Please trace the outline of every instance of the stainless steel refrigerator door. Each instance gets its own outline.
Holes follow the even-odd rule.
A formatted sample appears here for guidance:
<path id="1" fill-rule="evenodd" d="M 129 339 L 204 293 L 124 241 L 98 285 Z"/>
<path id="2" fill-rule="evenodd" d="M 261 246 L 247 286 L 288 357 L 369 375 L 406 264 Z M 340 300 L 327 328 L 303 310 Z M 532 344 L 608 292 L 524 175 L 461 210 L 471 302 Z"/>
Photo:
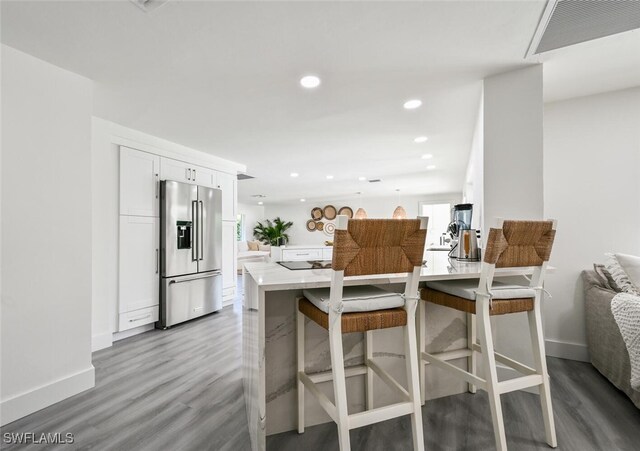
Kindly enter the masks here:
<path id="1" fill-rule="evenodd" d="M 166 277 L 197 273 L 198 269 L 197 243 L 195 237 L 196 226 L 197 196 L 198 192 L 197 186 L 173 181 L 162 181 L 161 186 L 161 244 L 161 276 Z M 185 243 L 184 239 L 185 227 L 189 227 L 189 240 Z M 183 235 L 180 240 L 179 235 Z"/>
<path id="2" fill-rule="evenodd" d="M 186 276 L 163 278 L 161 286 L 160 321 L 161 327 L 168 327 L 222 309 L 222 277 L 220 272 L 210 272 Z"/>
<path id="3" fill-rule="evenodd" d="M 198 271 L 202 272 L 222 269 L 222 214 L 221 203 L 222 195 L 221 190 L 202 186 L 198 186 L 198 222 L 197 233 L 198 253 Z"/>

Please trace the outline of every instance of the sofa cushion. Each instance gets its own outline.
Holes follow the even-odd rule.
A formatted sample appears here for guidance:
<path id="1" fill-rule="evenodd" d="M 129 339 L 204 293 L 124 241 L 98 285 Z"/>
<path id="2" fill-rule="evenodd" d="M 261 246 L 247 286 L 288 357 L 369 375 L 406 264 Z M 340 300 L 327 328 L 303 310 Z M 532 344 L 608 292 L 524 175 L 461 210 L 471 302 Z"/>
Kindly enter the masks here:
<path id="1" fill-rule="evenodd" d="M 271 245 L 267 244 L 259 244 L 258 246 L 258 250 L 261 251 L 265 251 L 270 253 L 271 249 Z"/>
<path id="2" fill-rule="evenodd" d="M 249 250 L 249 248 L 247 242 L 248 241 L 238 241 L 237 244 L 237 251 L 240 252 L 244 252 Z"/>
<path id="3" fill-rule="evenodd" d="M 427 282 L 426 287 L 468 300 L 475 300 L 479 284 L 478 279 L 460 279 L 462 280 L 440 281 Z M 535 297 L 535 290 L 524 286 L 503 283 L 498 281 L 494 281 L 490 291 L 493 299 L 522 299 Z"/>
<path id="4" fill-rule="evenodd" d="M 617 286 L 624 292 L 640 296 L 640 257 L 624 254 L 616 253 L 618 254 L 606 254 L 608 258 L 605 267 L 611 274 Z"/>
<path id="5" fill-rule="evenodd" d="M 248 247 L 249 251 L 258 251 L 260 242 L 258 241 L 249 241 L 248 243 Z"/>
<path id="6" fill-rule="evenodd" d="M 388 292 L 373 286 L 351 286 L 343 288 L 343 313 L 382 310 L 404 306 L 404 299 L 400 294 L 392 292 Z M 318 308 L 326 313 L 329 313 L 329 308 L 330 288 L 317 288 L 303 290 L 303 295 L 313 304 Z"/>

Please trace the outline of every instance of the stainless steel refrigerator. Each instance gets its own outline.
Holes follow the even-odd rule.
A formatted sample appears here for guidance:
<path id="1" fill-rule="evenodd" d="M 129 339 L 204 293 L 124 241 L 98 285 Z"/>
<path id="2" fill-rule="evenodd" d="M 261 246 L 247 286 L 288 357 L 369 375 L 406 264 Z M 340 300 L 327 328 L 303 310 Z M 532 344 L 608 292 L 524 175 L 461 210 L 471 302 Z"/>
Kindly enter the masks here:
<path id="1" fill-rule="evenodd" d="M 222 309 L 222 277 L 221 273 L 222 259 L 222 235 L 221 190 L 171 181 L 161 181 L 160 212 L 161 216 L 160 245 L 161 280 L 160 293 L 160 318 L 157 327 L 165 328 Z"/>

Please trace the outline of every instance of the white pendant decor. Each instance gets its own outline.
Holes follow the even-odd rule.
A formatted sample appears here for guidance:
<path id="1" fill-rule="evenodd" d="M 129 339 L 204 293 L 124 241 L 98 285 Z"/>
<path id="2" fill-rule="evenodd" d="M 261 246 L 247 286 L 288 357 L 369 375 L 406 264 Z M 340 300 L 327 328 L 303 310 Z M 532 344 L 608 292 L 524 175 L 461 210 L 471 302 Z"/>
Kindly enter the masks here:
<path id="1" fill-rule="evenodd" d="M 365 210 L 362 208 L 358 208 L 354 216 L 354 219 L 365 219 L 367 218 L 367 214 Z"/>
<path id="2" fill-rule="evenodd" d="M 405 210 L 401 205 L 397 206 L 393 213 L 393 219 L 405 219 L 407 218 L 407 214 Z"/>

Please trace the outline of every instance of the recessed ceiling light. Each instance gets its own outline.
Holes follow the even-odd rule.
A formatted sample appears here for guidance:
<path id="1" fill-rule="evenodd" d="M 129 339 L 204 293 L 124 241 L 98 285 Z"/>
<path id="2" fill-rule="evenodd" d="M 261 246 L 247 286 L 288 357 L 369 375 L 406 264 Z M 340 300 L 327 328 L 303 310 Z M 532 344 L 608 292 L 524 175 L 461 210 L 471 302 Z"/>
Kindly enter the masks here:
<path id="1" fill-rule="evenodd" d="M 431 154 L 423 154 L 421 158 L 426 160 L 427 159 L 432 159 L 433 157 L 433 155 Z"/>
<path id="2" fill-rule="evenodd" d="M 291 172 L 293 173 L 290 173 L 290 176 L 294 178 L 299 176 L 299 174 L 295 172 Z"/>
<path id="3" fill-rule="evenodd" d="M 414 109 L 418 108 L 422 105 L 422 101 L 418 99 L 411 99 L 413 100 L 409 100 L 404 103 L 404 108 L 407 109 Z"/>
<path id="4" fill-rule="evenodd" d="M 358 180 L 361 181 L 366 181 L 367 179 L 366 177 L 362 176 L 358 177 Z"/>
<path id="5" fill-rule="evenodd" d="M 321 82 L 320 78 L 314 75 L 309 75 L 302 77 L 300 80 L 300 84 L 305 88 L 310 89 L 315 88 L 319 86 Z"/>
<path id="6" fill-rule="evenodd" d="M 302 198 L 301 197 L 300 202 L 306 202 L 306 199 Z"/>
<path id="7" fill-rule="evenodd" d="M 429 165 L 425 168 L 428 170 L 432 170 L 436 169 L 436 166 L 434 165 Z"/>
<path id="8" fill-rule="evenodd" d="M 264 202 L 260 201 L 259 200 L 258 205 L 263 205 Z"/>
<path id="9" fill-rule="evenodd" d="M 423 143 L 429 140 L 427 136 L 418 136 L 420 137 L 416 137 L 414 140 L 415 143 Z"/>
<path id="10" fill-rule="evenodd" d="M 326 179 L 330 180 L 334 178 L 334 176 L 332 175 L 328 175 L 327 174 Z"/>

